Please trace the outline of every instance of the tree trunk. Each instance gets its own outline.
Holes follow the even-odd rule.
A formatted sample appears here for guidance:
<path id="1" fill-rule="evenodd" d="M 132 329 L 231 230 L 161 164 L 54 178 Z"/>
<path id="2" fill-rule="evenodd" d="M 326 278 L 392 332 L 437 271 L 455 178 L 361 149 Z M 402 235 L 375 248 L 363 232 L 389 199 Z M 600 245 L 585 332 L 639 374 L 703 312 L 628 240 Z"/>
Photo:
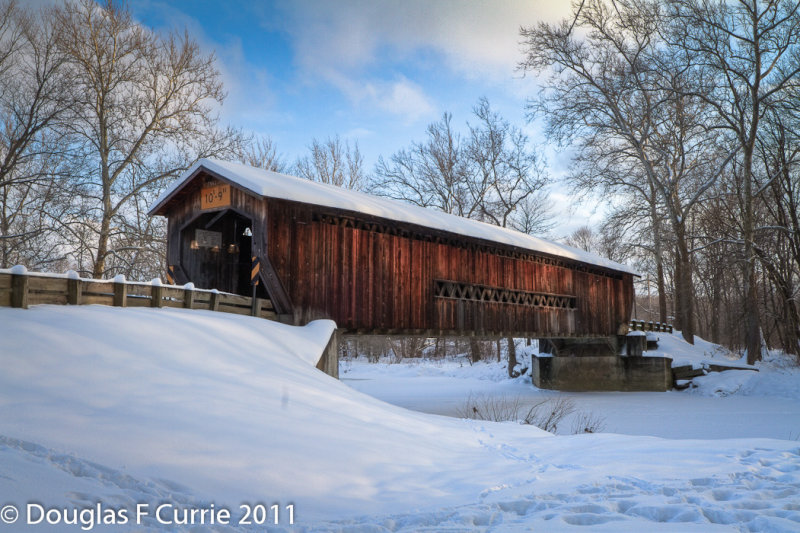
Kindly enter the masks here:
<path id="1" fill-rule="evenodd" d="M 0 212 L 0 268 L 8 268 L 13 265 L 9 265 L 9 246 L 7 241 L 4 237 L 8 236 L 10 228 L 8 222 L 8 218 L 6 215 L 6 199 L 7 195 L 4 190 L 4 194 L 2 206 L 2 212 Z"/>
<path id="2" fill-rule="evenodd" d="M 656 278 L 658 296 L 659 314 L 659 321 L 662 323 L 667 323 L 668 321 L 666 296 L 666 292 L 663 263 L 660 258 L 657 261 L 657 280 Z"/>
<path id="3" fill-rule="evenodd" d="M 108 244 L 110 232 L 110 217 L 104 215 L 101 223 L 101 227 L 98 236 L 98 247 L 92 273 L 92 277 L 95 279 L 103 279 L 105 272 L 105 261 L 108 251 Z"/>
<path id="4" fill-rule="evenodd" d="M 102 109 L 98 115 L 99 123 L 99 151 L 101 167 L 102 197 L 102 206 L 103 210 L 102 215 L 101 226 L 98 237 L 98 247 L 92 274 L 93 279 L 103 279 L 105 272 L 105 261 L 108 254 L 108 243 L 110 235 L 110 229 L 112 214 L 112 206 L 111 193 L 112 183 L 111 172 L 109 166 L 108 129 L 105 120 L 105 115 Z"/>
<path id="5" fill-rule="evenodd" d="M 516 351 L 514 340 L 511 336 L 507 338 L 508 348 L 508 374 L 509 378 L 515 378 L 519 376 L 519 372 L 516 371 L 515 368 L 517 364 Z"/>
<path id="6" fill-rule="evenodd" d="M 470 337 L 469 340 L 470 352 L 471 362 L 474 363 L 481 361 L 481 351 L 480 346 L 478 340 L 474 337 Z"/>
<path id="7" fill-rule="evenodd" d="M 720 288 L 721 282 L 720 278 L 721 274 L 719 270 L 715 268 L 711 282 L 711 303 L 710 324 L 711 342 L 718 344 L 721 342 L 720 337 L 720 320 L 719 315 L 721 311 L 722 302 L 720 297 L 721 287 Z"/>
<path id="8" fill-rule="evenodd" d="M 744 188 L 743 192 L 744 198 L 743 236 L 744 242 L 744 289 L 745 347 L 747 351 L 747 364 L 752 364 L 761 359 L 761 341 L 759 307 L 756 270 L 755 266 L 756 260 L 754 245 L 754 222 L 752 184 L 752 160 L 753 148 L 752 143 L 745 147 L 743 167 Z"/>
<path id="9" fill-rule="evenodd" d="M 680 317 L 681 328 L 684 339 L 690 344 L 694 344 L 694 328 L 692 267 L 685 234 L 685 228 L 683 224 L 679 222 L 675 226 L 677 243 L 677 262 L 680 266 L 680 270 L 676 272 L 676 292 L 679 296 L 679 307 L 676 308 Z"/>
<path id="10" fill-rule="evenodd" d="M 674 253 L 674 262 L 673 289 L 673 305 L 674 327 L 682 332 L 683 332 L 684 328 L 682 309 L 683 303 L 683 295 L 679 290 L 680 283 L 679 281 L 682 277 L 682 264 L 679 253 L 676 246 Z"/>
<path id="11" fill-rule="evenodd" d="M 651 223 L 653 230 L 654 258 L 656 264 L 657 274 L 657 280 L 656 278 L 659 306 L 659 321 L 663 323 L 667 323 L 667 308 L 665 283 L 663 261 L 663 251 L 661 222 L 656 207 L 656 203 L 653 199 L 650 203 L 650 211 Z M 651 193 L 654 197 L 656 193 L 651 180 Z"/>

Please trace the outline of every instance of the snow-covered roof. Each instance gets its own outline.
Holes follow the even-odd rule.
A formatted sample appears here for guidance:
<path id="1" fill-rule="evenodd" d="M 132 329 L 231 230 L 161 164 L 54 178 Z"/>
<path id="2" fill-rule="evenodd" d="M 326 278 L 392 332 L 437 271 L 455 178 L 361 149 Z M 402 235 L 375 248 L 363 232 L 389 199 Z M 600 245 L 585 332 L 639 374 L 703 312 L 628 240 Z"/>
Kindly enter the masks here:
<path id="1" fill-rule="evenodd" d="M 426 227 L 459 235 L 490 241 L 574 260 L 622 272 L 639 275 L 633 268 L 610 260 L 595 254 L 513 230 L 402 202 L 312 181 L 242 164 L 214 159 L 201 159 L 168 187 L 151 208 L 150 215 L 156 214 L 168 201 L 177 192 L 197 174 L 201 168 L 256 195 L 351 211 L 385 219 Z"/>

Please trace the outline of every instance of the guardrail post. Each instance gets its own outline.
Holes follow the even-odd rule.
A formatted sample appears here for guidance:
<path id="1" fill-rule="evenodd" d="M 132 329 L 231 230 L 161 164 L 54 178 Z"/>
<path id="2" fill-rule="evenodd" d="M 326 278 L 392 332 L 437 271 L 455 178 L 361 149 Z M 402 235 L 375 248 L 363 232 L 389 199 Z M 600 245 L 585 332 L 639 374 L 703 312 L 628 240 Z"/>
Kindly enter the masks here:
<path id="1" fill-rule="evenodd" d="M 151 307 L 155 307 L 158 308 L 162 307 L 163 303 L 162 298 L 163 289 L 159 282 L 159 284 L 151 284 Z"/>
<path id="2" fill-rule="evenodd" d="M 15 308 L 19 308 L 28 309 L 28 304 L 29 276 L 28 277 L 27 272 L 24 267 L 15 272 L 12 269 L 11 282 L 11 306 Z"/>
<path id="3" fill-rule="evenodd" d="M 70 271 L 66 274 L 68 275 L 67 286 L 67 303 L 70 305 L 81 305 L 83 285 L 77 274 L 73 271 Z"/>
<path id="4" fill-rule="evenodd" d="M 113 305 L 120 307 L 126 307 L 127 303 L 127 285 L 124 276 L 119 275 L 114 278 L 114 283 Z"/>
<path id="5" fill-rule="evenodd" d="M 183 302 L 183 307 L 187 309 L 192 309 L 193 305 L 194 295 L 194 286 L 191 282 L 184 285 Z"/>
<path id="6" fill-rule="evenodd" d="M 213 289 L 210 295 L 209 309 L 212 311 L 218 311 L 219 303 L 219 295 L 218 291 L 214 290 Z"/>

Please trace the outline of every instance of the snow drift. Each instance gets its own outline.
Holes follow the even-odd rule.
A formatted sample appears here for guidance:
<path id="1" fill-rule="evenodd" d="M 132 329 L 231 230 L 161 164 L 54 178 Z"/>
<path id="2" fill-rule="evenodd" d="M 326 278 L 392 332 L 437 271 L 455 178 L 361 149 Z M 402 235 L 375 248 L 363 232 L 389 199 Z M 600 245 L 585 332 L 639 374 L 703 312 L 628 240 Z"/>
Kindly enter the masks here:
<path id="1" fill-rule="evenodd" d="M 188 506 L 213 505 L 235 509 L 243 502 L 293 504 L 297 531 L 417 531 L 421 529 L 517 531 L 524 527 L 552 530 L 590 525 L 610 531 L 653 529 L 713 530 L 739 523 L 744 529 L 796 530 L 800 523 L 800 446 L 797 442 L 761 439 L 710 441 L 683 441 L 615 435 L 552 436 L 528 425 L 461 420 L 406 411 L 361 394 L 312 367 L 308 355 L 322 351 L 334 324 L 322 320 L 301 329 L 243 316 L 175 309 L 39 306 L 26 310 L 0 308 L 0 465 L 0 506 L 32 503 L 73 508 L 103 504 L 116 507 L 171 502 Z M 107 526 L 109 531 L 144 529 Z M 152 520 L 143 525 L 160 530 Z M 81 530 L 79 526 L 49 530 Z"/>

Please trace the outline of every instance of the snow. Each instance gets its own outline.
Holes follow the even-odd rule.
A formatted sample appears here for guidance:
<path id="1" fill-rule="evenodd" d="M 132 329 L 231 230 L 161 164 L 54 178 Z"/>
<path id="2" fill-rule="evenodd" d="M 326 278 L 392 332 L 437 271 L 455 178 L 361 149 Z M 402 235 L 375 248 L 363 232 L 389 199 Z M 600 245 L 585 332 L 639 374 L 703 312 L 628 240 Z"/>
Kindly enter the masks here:
<path id="1" fill-rule="evenodd" d="M 503 393 L 553 394 L 535 390 L 525 378 L 506 380 L 501 363 L 470 365 L 462 359 L 416 365 L 343 362 L 340 382 L 312 367 L 335 326 L 322 320 L 301 329 L 251 317 L 193 310 L 80 306 L 35 306 L 27 310 L 0 308 L 0 477 L 0 506 L 36 503 L 59 509 L 105 508 L 133 510 L 137 504 L 167 503 L 192 508 L 229 508 L 236 518 L 242 503 L 294 505 L 296 525 L 269 526 L 269 531 L 581 531 L 703 531 L 797 531 L 800 527 L 800 445 L 792 436 L 772 438 L 663 439 L 646 434 L 609 433 L 554 436 L 531 426 L 460 419 L 410 411 L 356 391 L 356 385 L 434 405 L 434 393 L 453 396 L 474 388 Z M 656 418 L 669 406 L 685 418 L 714 403 L 717 413 L 728 413 L 728 402 L 738 399 L 737 410 L 763 398 L 783 417 L 783 429 L 798 431 L 798 392 L 787 385 L 798 378 L 797 368 L 766 361 L 759 372 L 739 372 L 786 385 L 770 397 L 754 382 L 725 397 L 686 392 L 587 395 L 596 410 L 613 403 Z M 160 523 L 150 514 L 139 524 L 92 526 L 92 531 L 265 531 L 266 526 L 177 527 Z M 717 433 L 745 433 L 742 416 Z M 41 526 L 18 530 L 79 531 L 81 526 Z"/>
<path id="2" fill-rule="evenodd" d="M 192 179 L 199 169 L 203 168 L 257 195 L 352 211 L 378 217 L 500 243 L 567 258 L 623 272 L 639 275 L 632 267 L 612 261 L 595 254 L 512 230 L 449 214 L 359 192 L 232 162 L 213 159 L 201 159 L 171 184 L 154 203 L 148 214 L 156 214 L 166 201 L 186 183 Z"/>
<path id="3" fill-rule="evenodd" d="M 520 398 L 524 406 L 549 398 L 567 398 L 573 401 L 577 410 L 603 416 L 606 432 L 636 436 L 653 436 L 672 439 L 704 439 L 757 438 L 800 439 L 800 371 L 797 367 L 785 368 L 774 362 L 765 362 L 759 365 L 760 372 L 731 370 L 694 379 L 699 388 L 684 391 L 656 392 L 589 392 L 575 393 L 552 391 L 534 388 L 529 377 L 508 380 L 504 363 L 477 363 L 472 366 L 464 359 L 448 361 L 385 363 L 368 363 L 362 360 L 343 361 L 340 367 L 340 378 L 353 388 L 398 406 L 438 415 L 457 416 L 469 396 Z M 732 394 L 716 391 L 716 381 L 726 379 L 733 381 L 752 380 Z M 562 425 L 566 433 L 570 430 L 574 417 L 568 417 Z M 703 357 L 700 349 L 697 360 Z"/>
<path id="4" fill-rule="evenodd" d="M 643 356 L 656 357 L 669 357 L 673 359 L 671 367 L 690 366 L 697 369 L 707 367 L 711 365 L 720 365 L 728 367 L 744 368 L 755 370 L 753 366 L 746 364 L 746 356 L 737 355 L 719 345 L 707 341 L 699 337 L 695 336 L 694 344 L 690 344 L 684 340 L 681 332 L 675 329 L 674 333 L 656 332 L 648 332 L 648 341 L 658 341 L 658 348 L 644 352 Z"/>
<path id="5" fill-rule="evenodd" d="M 15 265 L 9 269 L 9 273 L 16 275 L 25 275 L 27 272 L 27 268 L 23 265 Z"/>
<path id="6" fill-rule="evenodd" d="M 0 269 L 0 274 L 17 274 L 22 273 L 27 276 L 32 277 L 39 277 L 56 278 L 87 281 L 94 283 L 124 283 L 129 286 L 161 286 L 167 288 L 171 288 L 185 290 L 191 290 L 204 293 L 227 294 L 215 289 L 197 289 L 193 283 L 189 282 L 183 285 L 172 285 L 166 284 L 157 277 L 148 282 L 141 282 L 129 281 L 122 273 L 110 279 L 96 279 L 89 277 L 80 277 L 78 273 L 73 270 L 68 270 L 64 273 L 52 272 L 31 272 L 26 270 L 24 266 L 19 266 L 8 269 Z"/>
<path id="7" fill-rule="evenodd" d="M 718 397 L 735 395 L 749 399 L 770 398 L 800 398 L 800 388 L 798 384 L 800 380 L 800 373 L 795 365 L 791 364 L 789 359 L 781 354 L 768 353 L 764 360 L 754 367 L 760 372 L 746 371 L 728 371 L 708 374 L 693 379 L 693 383 L 697 388 L 690 392 L 703 396 Z M 800 428 L 793 429 L 799 439 L 800 437 Z M 800 422 L 800 417 L 791 419 Z"/>

